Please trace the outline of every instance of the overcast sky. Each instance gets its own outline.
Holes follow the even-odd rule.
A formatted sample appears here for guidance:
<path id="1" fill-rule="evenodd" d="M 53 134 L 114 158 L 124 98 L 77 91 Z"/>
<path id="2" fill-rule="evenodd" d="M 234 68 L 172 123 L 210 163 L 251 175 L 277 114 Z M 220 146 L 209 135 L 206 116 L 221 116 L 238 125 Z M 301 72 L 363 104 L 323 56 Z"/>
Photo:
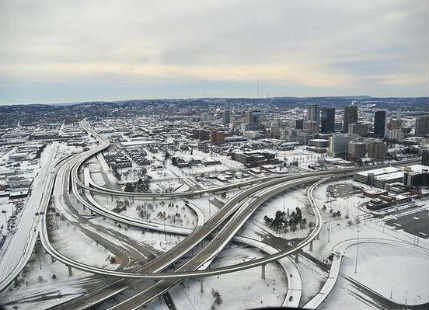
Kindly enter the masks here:
<path id="1" fill-rule="evenodd" d="M 410 96 L 429 96 L 429 0 L 277 0 L 210 0 L 116 1 L 0 0 L 0 104 L 68 102 L 144 98 L 174 98 L 220 96 L 257 97 L 257 81 L 260 81 L 260 96 L 316 96 L 335 95 Z"/>

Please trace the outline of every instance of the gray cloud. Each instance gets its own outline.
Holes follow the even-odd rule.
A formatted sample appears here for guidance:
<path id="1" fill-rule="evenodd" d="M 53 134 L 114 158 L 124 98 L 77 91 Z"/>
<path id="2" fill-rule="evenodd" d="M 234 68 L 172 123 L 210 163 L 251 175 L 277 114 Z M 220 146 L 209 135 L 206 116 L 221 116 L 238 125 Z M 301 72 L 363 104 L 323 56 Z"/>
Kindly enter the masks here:
<path id="1" fill-rule="evenodd" d="M 368 0 L 354 1 L 332 0 L 284 1 L 264 0 L 149 1 L 55 1 L 55 0 L 0 1 L 0 103 L 31 101 L 32 93 L 40 100 L 55 101 L 50 94 L 43 95 L 43 90 L 49 89 L 60 100 L 83 100 L 76 92 L 104 99 L 103 86 L 111 87 L 111 80 L 118 80 L 122 86 L 113 95 L 110 90 L 108 95 L 117 98 L 135 97 L 200 96 L 202 86 L 208 94 L 221 95 L 221 86 L 236 85 L 237 93 L 233 91 L 234 87 L 227 87 L 226 95 L 255 95 L 242 85 L 250 85 L 260 78 L 273 95 L 340 95 L 363 94 L 387 96 L 427 96 L 429 61 L 429 38 L 427 34 L 429 10 L 429 2 L 421 0 Z M 82 81 L 88 79 L 89 86 L 97 79 L 97 93 L 86 94 Z M 152 79 L 164 87 L 147 87 Z M 68 85 L 78 91 L 70 92 L 60 85 Z M 183 85 L 179 93 L 176 85 Z"/>

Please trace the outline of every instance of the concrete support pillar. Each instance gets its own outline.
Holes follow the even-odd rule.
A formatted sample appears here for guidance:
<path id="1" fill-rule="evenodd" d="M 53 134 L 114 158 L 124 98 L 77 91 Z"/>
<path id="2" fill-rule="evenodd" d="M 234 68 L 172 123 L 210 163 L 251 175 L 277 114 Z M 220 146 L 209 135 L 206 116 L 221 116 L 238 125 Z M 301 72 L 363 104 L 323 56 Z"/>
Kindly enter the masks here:
<path id="1" fill-rule="evenodd" d="M 316 240 L 319 240 L 319 234 L 316 235 Z"/>
<path id="2" fill-rule="evenodd" d="M 266 268 L 266 264 L 264 264 L 260 267 L 262 267 L 261 274 L 261 279 L 264 280 L 265 280 L 266 276 L 265 278 Z"/>
<path id="3" fill-rule="evenodd" d="M 295 256 L 295 263 L 298 263 L 299 261 L 298 257 L 298 253 L 296 253 Z"/>
<path id="4" fill-rule="evenodd" d="M 68 267 L 68 272 L 70 278 L 73 274 L 72 271 L 72 267 L 70 266 L 66 266 Z"/>
<path id="5" fill-rule="evenodd" d="M 51 256 L 51 263 L 54 263 L 55 261 L 55 260 L 54 256 Z"/>
<path id="6" fill-rule="evenodd" d="M 313 239 L 310 243 L 310 251 L 313 251 Z"/>
<path id="7" fill-rule="evenodd" d="M 204 292 L 203 280 L 201 277 L 200 282 L 200 293 L 203 294 Z"/>

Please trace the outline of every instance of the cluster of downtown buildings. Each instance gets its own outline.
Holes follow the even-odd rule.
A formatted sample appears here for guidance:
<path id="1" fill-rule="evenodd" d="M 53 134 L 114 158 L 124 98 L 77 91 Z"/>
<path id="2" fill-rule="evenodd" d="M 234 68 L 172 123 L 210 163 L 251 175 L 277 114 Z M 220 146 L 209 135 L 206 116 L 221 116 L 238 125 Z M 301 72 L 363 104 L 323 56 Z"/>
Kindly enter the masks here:
<path id="1" fill-rule="evenodd" d="M 339 110 L 332 107 L 322 107 L 318 104 L 308 104 L 304 110 L 291 110 L 277 116 L 271 115 L 271 119 L 267 118 L 266 113 L 259 111 L 241 111 L 232 118 L 230 109 L 224 111 L 223 121 L 228 131 L 252 139 L 274 138 L 293 145 L 307 145 L 309 150 L 319 153 L 326 153 L 331 156 L 357 162 L 362 161 L 381 161 L 392 156 L 401 156 L 399 151 L 389 155 L 389 146 L 398 145 L 405 146 L 427 144 L 425 136 L 429 135 L 429 116 L 422 116 L 415 118 L 412 123 L 410 118 L 401 119 L 400 112 L 392 113 L 388 119 L 389 112 L 385 110 L 372 110 L 365 108 L 360 113 L 358 105 L 352 103 Z M 226 132 L 212 131 L 210 141 L 214 144 L 221 144 L 228 140 Z"/>

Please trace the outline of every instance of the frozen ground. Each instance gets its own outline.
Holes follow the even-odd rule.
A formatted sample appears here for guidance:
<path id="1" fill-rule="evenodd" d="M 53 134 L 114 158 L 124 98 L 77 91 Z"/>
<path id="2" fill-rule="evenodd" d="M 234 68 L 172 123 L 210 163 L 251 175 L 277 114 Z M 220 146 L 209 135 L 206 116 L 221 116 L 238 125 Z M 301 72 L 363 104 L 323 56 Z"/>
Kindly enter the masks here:
<path id="1" fill-rule="evenodd" d="M 302 295 L 300 305 L 304 305 L 307 302 L 318 293 L 326 280 L 328 276 L 328 274 L 322 270 L 311 261 L 306 258 L 302 256 L 299 256 L 299 261 L 297 266 L 302 278 Z"/>
<path id="2" fill-rule="evenodd" d="M 170 249 L 178 243 L 183 240 L 183 236 L 174 235 L 170 234 L 165 234 L 161 232 L 158 232 L 131 227 L 127 227 L 126 225 L 115 224 L 112 220 L 106 219 L 103 220 L 101 217 L 97 217 L 90 220 L 94 223 L 105 226 L 107 228 L 113 229 L 127 235 L 129 237 L 141 243 L 147 244 L 156 250 L 162 252 L 166 251 Z"/>
<path id="3" fill-rule="evenodd" d="M 215 309 L 246 309 L 258 307 L 279 306 L 283 303 L 286 294 L 287 286 L 285 276 L 281 268 L 276 264 L 269 264 L 266 268 L 266 280 L 261 280 L 261 268 L 255 268 L 235 273 L 209 277 L 203 279 L 203 291 L 201 294 L 201 285 L 199 280 L 185 280 L 183 285 L 176 286 L 170 292 L 178 310 L 197 309 L 212 309 L 213 304 Z M 233 248 L 229 248 L 222 251 L 214 263 L 212 268 L 243 262 L 252 259 L 258 258 L 263 255 L 259 251 L 249 248 L 233 246 Z M 212 292 L 213 290 L 218 292 L 223 302 L 219 305 L 216 305 Z"/>
<path id="4" fill-rule="evenodd" d="M 108 269 L 116 269 L 119 264 L 111 264 L 109 260 L 113 255 L 106 249 L 84 234 L 75 226 L 66 222 L 61 221 L 58 229 L 51 231 L 51 241 L 59 252 L 77 261 L 90 265 Z"/>
<path id="5" fill-rule="evenodd" d="M 404 246 L 393 246 L 381 244 L 360 244 L 358 252 L 358 261 L 357 272 L 354 273 L 356 246 L 352 247 L 346 252 L 346 256 L 350 258 L 344 265 L 343 274 L 351 277 L 376 291 L 380 294 L 388 298 L 392 294 L 392 300 L 398 303 L 419 304 L 424 302 L 428 302 L 429 294 L 427 283 L 427 278 L 421 275 L 429 275 L 429 256 L 428 252 L 421 251 L 417 248 L 411 248 Z"/>
<path id="6" fill-rule="evenodd" d="M 241 234 L 247 236 L 254 238 L 258 238 L 261 231 L 268 232 L 278 237 L 281 237 L 287 239 L 301 238 L 306 236 L 310 231 L 308 225 L 304 228 L 297 227 L 295 232 L 290 231 L 286 233 L 282 232 L 277 232 L 265 224 L 264 216 L 274 218 L 277 211 L 288 212 L 296 211 L 296 207 L 300 208 L 303 214 L 303 217 L 307 219 L 307 223 L 314 221 L 314 216 L 310 213 L 310 209 L 305 207 L 306 202 L 305 189 L 296 189 L 298 190 L 289 191 L 281 194 L 273 198 L 260 206 L 245 226 Z"/>
<path id="7" fill-rule="evenodd" d="M 366 245 L 366 243 L 351 247 L 347 251 L 341 269 L 341 276 L 334 289 L 324 305 L 323 309 L 338 309 L 346 307 L 356 309 L 373 309 L 372 305 L 365 302 L 365 298 L 368 298 L 358 287 L 348 280 L 348 277 L 380 295 L 386 299 L 401 304 L 417 305 L 429 302 L 429 293 L 427 285 L 427 277 L 422 275 L 429 275 L 429 259 L 428 252 L 418 248 L 401 245 L 395 246 L 384 244 L 371 243 Z M 358 263 L 356 269 L 356 253 L 358 253 Z"/>
<path id="8" fill-rule="evenodd" d="M 138 219 L 144 219 L 154 223 L 158 223 L 171 225 L 179 226 L 189 228 L 195 227 L 197 220 L 195 213 L 190 208 L 186 207 L 184 201 L 179 199 L 154 201 L 137 198 L 124 198 L 118 199 L 115 197 L 93 193 L 93 196 L 98 203 L 104 208 L 111 210 L 118 206 L 124 205 L 127 200 L 128 206 L 120 214 Z"/>
<path id="9" fill-rule="evenodd" d="M 30 310 L 37 309 L 45 309 L 58 303 L 77 296 L 84 293 L 84 285 L 91 281 L 90 274 L 77 270 L 73 270 L 72 276 L 69 276 L 67 267 L 58 261 L 52 262 L 50 256 L 45 254 L 43 250 L 39 248 L 39 251 L 33 254 L 29 264 L 27 264 L 21 277 L 18 286 L 12 285 L 0 295 L 1 303 L 13 303 L 5 309 L 15 309 L 14 306 L 17 305 L 19 309 L 26 309 Z M 37 300 L 44 296 L 49 298 L 45 300 Z M 50 299 L 49 296 L 54 296 Z"/>

